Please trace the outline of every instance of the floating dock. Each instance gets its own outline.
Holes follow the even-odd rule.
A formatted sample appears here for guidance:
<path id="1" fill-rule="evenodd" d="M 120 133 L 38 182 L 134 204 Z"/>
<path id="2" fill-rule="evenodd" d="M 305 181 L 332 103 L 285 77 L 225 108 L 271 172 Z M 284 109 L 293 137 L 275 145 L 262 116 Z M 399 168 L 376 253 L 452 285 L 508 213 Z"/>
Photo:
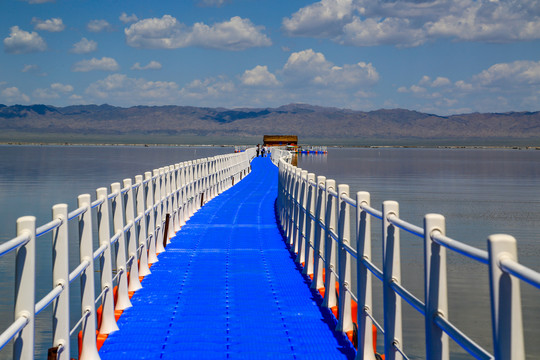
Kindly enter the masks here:
<path id="1" fill-rule="evenodd" d="M 118 322 L 119 330 L 109 335 L 99 352 L 102 359 L 323 359 L 350 359 L 355 357 L 355 350 L 345 336 L 334 331 L 335 319 L 329 310 L 318 306 L 322 300 L 316 291 L 310 291 L 307 279 L 295 263 L 277 226 L 274 204 L 277 194 L 277 169 L 267 157 L 253 159 L 251 173 L 236 185 L 210 201 L 190 218 L 151 267 L 152 274 L 144 278 L 141 289 L 134 294 L 131 300 L 133 306 L 125 310 Z"/>

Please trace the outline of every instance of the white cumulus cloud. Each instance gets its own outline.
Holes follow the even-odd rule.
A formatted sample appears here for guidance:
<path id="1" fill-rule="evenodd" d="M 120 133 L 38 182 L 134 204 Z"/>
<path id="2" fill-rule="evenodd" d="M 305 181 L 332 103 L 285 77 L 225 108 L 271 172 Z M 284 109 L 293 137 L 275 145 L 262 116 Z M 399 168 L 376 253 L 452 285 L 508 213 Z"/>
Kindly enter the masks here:
<path id="1" fill-rule="evenodd" d="M 43 100 L 54 99 L 58 99 L 68 94 L 72 93 L 74 89 L 72 85 L 57 83 L 52 83 L 49 88 L 38 88 L 33 91 L 33 97 L 37 99 Z"/>
<path id="2" fill-rule="evenodd" d="M 275 86 L 279 84 L 279 83 L 275 75 L 268 71 L 268 67 L 266 66 L 257 65 L 256 67 L 250 70 L 246 70 L 242 76 L 241 79 L 242 84 L 249 86 Z"/>
<path id="3" fill-rule="evenodd" d="M 40 67 L 36 64 L 25 64 L 22 69 L 21 72 L 35 75 L 36 76 L 42 77 L 47 76 L 47 74 L 41 71 Z"/>
<path id="4" fill-rule="evenodd" d="M 39 69 L 38 65 L 34 64 L 26 64 L 21 71 L 25 73 L 28 72 L 37 72 Z"/>
<path id="5" fill-rule="evenodd" d="M 224 5 L 229 0 L 198 0 L 198 2 L 199 6 L 212 7 L 219 7 Z"/>
<path id="6" fill-rule="evenodd" d="M 58 83 L 54 83 L 50 85 L 50 87 L 52 90 L 64 93 L 68 93 L 73 91 L 74 89 L 72 85 Z"/>
<path id="7" fill-rule="evenodd" d="M 401 47 L 410 46 L 417 46 L 423 44 L 427 39 L 425 32 L 421 29 L 415 28 L 409 19 L 393 18 L 386 18 L 382 20 L 370 18 L 362 20 L 360 17 L 354 17 L 352 21 L 344 26 L 342 35 L 339 40 L 342 44 L 357 46 L 374 46 L 384 44 L 395 44 Z"/>
<path id="8" fill-rule="evenodd" d="M 212 77 L 201 80 L 199 79 L 194 80 L 181 89 L 180 94 L 186 98 L 198 100 L 202 100 L 212 98 L 218 98 L 224 95 L 228 95 L 235 91 L 235 87 L 234 83 L 223 76 Z"/>
<path id="9" fill-rule="evenodd" d="M 125 29 L 126 40 L 128 45 L 139 48 L 155 48 L 172 49 L 193 46 L 225 50 L 238 51 L 253 47 L 271 46 L 271 40 L 262 33 L 263 27 L 254 25 L 249 19 L 244 19 L 236 16 L 227 21 L 210 26 L 203 23 L 195 23 L 191 28 L 177 21 L 177 19 L 169 15 L 165 15 L 161 18 L 152 18 L 142 20 Z"/>
<path id="10" fill-rule="evenodd" d="M 93 52 L 97 50 L 98 46 L 97 42 L 96 42 L 92 40 L 88 40 L 87 38 L 83 37 L 80 41 L 74 44 L 71 50 L 72 53 L 80 54 L 84 54 Z"/>
<path id="11" fill-rule="evenodd" d="M 322 0 L 301 8 L 282 22 L 284 31 L 290 36 L 306 36 L 318 38 L 328 38 L 340 43 L 355 46 L 374 46 L 384 44 L 390 44 L 402 47 L 418 46 L 428 41 L 443 38 L 448 38 L 459 41 L 508 42 L 533 40 L 540 39 L 540 8 L 536 0 L 519 1 L 509 0 L 426 0 L 422 1 L 410 0 Z"/>
<path id="12" fill-rule="evenodd" d="M 451 84 L 451 82 L 448 78 L 439 76 L 434 80 L 432 80 L 429 76 L 425 75 L 419 80 L 419 85 L 431 87 L 437 87 L 446 86 Z"/>
<path id="13" fill-rule="evenodd" d="M 91 20 L 87 25 L 87 29 L 92 32 L 97 32 L 110 31 L 112 30 L 112 26 L 106 20 L 100 19 L 94 19 L 96 20 Z"/>
<path id="14" fill-rule="evenodd" d="M 300 9 L 289 18 L 283 18 L 283 28 L 289 35 L 298 36 L 329 37 L 333 37 L 339 35 L 343 26 L 350 21 L 353 13 L 353 0 L 323 0 Z"/>
<path id="15" fill-rule="evenodd" d="M 83 60 L 76 63 L 72 66 L 72 71 L 77 72 L 87 72 L 95 70 L 108 71 L 116 71 L 119 67 L 117 62 L 112 58 L 104 57 L 100 59 L 94 58 L 87 60 Z"/>
<path id="16" fill-rule="evenodd" d="M 130 68 L 133 70 L 158 70 L 162 68 L 162 64 L 156 61 L 150 61 L 147 65 L 143 66 L 141 66 L 139 62 L 137 62 Z"/>
<path id="17" fill-rule="evenodd" d="M 127 15 L 128 14 L 124 12 L 120 15 L 119 19 L 121 22 L 125 24 L 134 22 L 138 21 L 138 17 L 135 14 Z"/>
<path id="18" fill-rule="evenodd" d="M 0 92 L 0 96 L 4 99 L 3 101 L 7 103 L 29 103 L 30 101 L 30 97 L 20 91 L 17 87 L 8 87 Z"/>
<path id="19" fill-rule="evenodd" d="M 496 64 L 485 70 L 473 77 L 473 80 L 482 86 L 490 86 L 505 87 L 513 85 L 516 86 L 524 86 L 531 85 L 540 87 L 540 61 L 515 61 L 510 63 L 502 63 Z"/>
<path id="20" fill-rule="evenodd" d="M 21 29 L 17 26 L 10 27 L 10 36 L 4 39 L 4 48 L 6 52 L 16 54 L 20 54 L 27 53 L 44 51 L 47 49 L 47 45 L 41 36 L 36 32 L 28 32 Z"/>
<path id="21" fill-rule="evenodd" d="M 400 86 L 397 91 L 404 94 L 409 94 L 419 101 L 425 101 L 424 108 L 439 114 L 459 113 L 471 111 L 490 112 L 523 111 L 537 111 L 540 97 L 540 61 L 519 60 L 511 62 L 494 64 L 467 79 L 460 79 L 453 82 L 446 77 L 440 76 L 433 79 L 425 74 L 417 83 L 409 86 Z"/>
<path id="22" fill-rule="evenodd" d="M 53 32 L 60 32 L 64 30 L 65 26 L 61 18 L 53 18 L 45 20 L 42 20 L 38 18 L 34 17 L 31 22 L 35 24 L 35 29 L 38 30 Z"/>
<path id="23" fill-rule="evenodd" d="M 131 105 L 172 103 L 178 101 L 178 86 L 175 82 L 159 81 L 150 81 L 140 78 L 131 78 L 123 74 L 112 74 L 103 79 L 93 83 L 86 89 L 86 94 L 93 99 L 103 100 L 104 99 L 112 100 Z"/>
<path id="24" fill-rule="evenodd" d="M 371 63 L 359 62 L 355 64 L 346 64 L 342 66 L 336 66 L 325 58 L 324 54 L 309 49 L 298 52 L 292 53 L 283 68 L 283 75 L 289 84 L 296 84 L 299 86 L 315 85 L 333 87 L 357 87 L 363 85 L 371 85 L 375 83 L 379 80 L 379 75 L 375 68 Z"/>

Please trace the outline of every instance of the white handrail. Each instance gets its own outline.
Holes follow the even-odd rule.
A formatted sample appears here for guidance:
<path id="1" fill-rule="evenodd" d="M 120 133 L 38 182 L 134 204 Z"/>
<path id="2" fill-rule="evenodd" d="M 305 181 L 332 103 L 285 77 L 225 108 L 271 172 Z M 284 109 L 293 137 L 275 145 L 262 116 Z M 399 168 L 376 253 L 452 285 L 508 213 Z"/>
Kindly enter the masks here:
<path id="1" fill-rule="evenodd" d="M 24 234 L 16 237 L 8 241 L 1 245 L 0 246 L 0 257 L 12 251 L 17 249 L 22 246 L 26 244 L 30 241 L 30 237 L 28 234 Z"/>
<path id="2" fill-rule="evenodd" d="M 0 350 L 16 335 L 27 325 L 29 321 L 27 317 L 23 316 L 19 316 L 0 336 Z"/>
<path id="3" fill-rule="evenodd" d="M 441 232 L 436 230 L 431 233 L 431 239 L 435 242 L 449 249 L 466 256 L 471 258 L 481 263 L 488 264 L 489 257 L 487 251 L 475 248 L 471 246 L 450 238 L 440 233 Z"/>
<path id="4" fill-rule="evenodd" d="M 59 284 L 50 292 L 35 305 L 35 312 L 36 316 L 38 314 L 54 300 L 59 296 L 64 288 L 63 284 Z"/>
<path id="5" fill-rule="evenodd" d="M 528 268 L 509 258 L 500 258 L 500 266 L 502 270 L 512 275 L 517 277 L 533 286 L 534 286 L 540 289 L 540 273 Z"/>
<path id="6" fill-rule="evenodd" d="M 421 227 L 414 225 L 403 220 L 394 215 L 390 215 L 388 218 L 389 222 L 398 227 L 418 237 L 423 238 L 424 236 L 424 229 Z"/>
<path id="7" fill-rule="evenodd" d="M 24 217 L 17 219 L 18 233 L 16 237 L 0 245 L 0 257 L 12 251 L 17 251 L 16 297 L 15 320 L 0 336 L 0 349 L 15 337 L 13 359 L 33 358 L 35 325 L 33 317 L 53 303 L 53 346 L 63 350 L 57 354 L 59 360 L 70 360 L 69 338 L 82 325 L 82 359 L 99 359 L 96 340 L 96 330 L 105 335 L 117 330 L 114 310 L 122 310 L 130 306 L 127 277 L 128 271 L 130 275 L 130 291 L 136 291 L 132 285 L 139 282 L 139 276 L 150 275 L 149 264 L 158 261 L 156 251 L 165 239 L 169 240 L 202 205 L 243 179 L 250 171 L 250 161 L 254 158 L 255 148 L 250 148 L 240 153 L 228 154 L 170 165 L 150 172 L 135 177 L 135 183 L 130 179 L 124 179 L 122 188 L 119 183 L 113 183 L 110 188 L 98 188 L 93 202 L 88 194 L 78 196 L 78 208 L 68 213 L 66 204 L 53 205 L 53 220 L 36 228 L 34 217 Z M 35 304 L 35 239 L 52 231 L 54 240 L 53 282 L 57 285 L 44 297 Z M 81 316 L 74 328 L 69 329 L 70 283 L 86 273 L 82 287 Z M 68 223 L 71 219 L 79 222 L 79 242 L 80 258 L 74 269 L 69 273 L 68 254 Z M 97 248 L 93 248 L 92 216 L 97 218 L 99 244 Z M 101 328 L 95 329 L 97 312 L 95 308 L 100 302 L 102 307 Z M 100 276 L 101 292 L 94 297 L 94 276 Z M 108 208 L 112 208 L 114 231 L 111 237 Z M 115 270 L 112 261 L 113 244 L 117 244 Z M 100 257 L 101 268 L 99 272 L 94 271 L 94 261 Z M 116 284 L 118 297 L 115 304 L 112 294 L 113 284 Z M 170 215 L 171 219 L 167 227 L 165 215 Z M 168 234 L 163 234 L 165 228 L 169 229 Z M 124 259 L 129 250 L 129 260 Z"/>
<path id="8" fill-rule="evenodd" d="M 60 219 L 56 219 L 38 228 L 36 228 L 36 237 L 39 237 L 57 228 L 62 224 L 62 220 Z"/>
<path id="9" fill-rule="evenodd" d="M 311 288 L 318 289 L 325 288 L 323 306 L 332 307 L 337 305 L 332 297 L 335 284 L 330 278 L 339 279 L 339 288 L 349 290 L 347 271 L 342 265 L 352 267 L 349 257 L 357 258 L 357 294 L 352 298 L 358 298 L 358 346 L 357 359 L 375 359 L 371 335 L 371 326 L 376 326 L 385 337 L 385 358 L 389 360 L 406 358 L 401 343 L 401 297 L 425 317 L 426 331 L 426 359 L 449 358 L 449 335 L 470 354 L 479 358 L 506 359 L 510 350 L 513 359 L 525 359 L 519 280 L 524 281 L 540 289 L 540 273 L 517 262 L 516 240 L 509 235 L 493 235 L 488 238 L 488 251 L 476 248 L 446 236 L 444 216 L 436 214 L 426 214 L 423 226 L 417 226 L 399 218 L 399 203 L 392 201 L 384 201 L 381 211 L 370 206 L 368 192 L 358 192 L 356 200 L 348 195 L 348 186 L 342 184 L 337 186 L 334 181 L 319 176 L 315 182 L 315 174 L 301 175 L 307 173 L 290 164 L 289 157 L 282 155 L 288 161 L 275 161 L 279 168 L 278 193 L 277 205 L 280 225 L 292 252 L 299 251 L 293 246 L 296 241 L 306 241 L 305 249 L 315 249 L 315 256 L 306 258 L 310 262 L 304 263 L 304 273 L 313 277 Z M 490 270 L 490 292 L 494 333 L 494 355 L 490 354 L 458 329 L 447 319 L 447 310 L 446 249 L 488 265 Z M 400 283 L 400 255 L 399 230 L 406 231 L 424 240 L 425 304 Z M 371 236 L 370 217 L 383 221 L 383 269 L 379 269 L 371 260 Z M 376 322 L 371 313 L 371 274 L 383 283 L 385 330 Z M 349 218 L 348 207 L 356 208 L 356 250 L 350 243 L 349 234 L 344 227 Z M 351 307 L 351 300 L 340 301 L 339 308 L 338 330 L 347 332 L 342 323 L 341 314 Z M 327 281 L 322 285 L 321 267 L 325 268 Z M 335 276 L 334 263 L 340 264 L 339 276 Z M 300 189 L 307 188 L 309 202 L 302 201 L 306 196 Z M 501 277 L 511 275 L 511 281 L 501 281 Z M 340 260 L 336 262 L 333 257 L 337 251 Z"/>

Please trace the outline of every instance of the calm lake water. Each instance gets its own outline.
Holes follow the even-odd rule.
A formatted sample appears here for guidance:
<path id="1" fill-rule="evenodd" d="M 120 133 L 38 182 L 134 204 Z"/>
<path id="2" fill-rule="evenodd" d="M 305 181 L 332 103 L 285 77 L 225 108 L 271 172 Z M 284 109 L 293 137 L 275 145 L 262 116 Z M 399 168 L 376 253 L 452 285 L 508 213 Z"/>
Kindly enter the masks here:
<path id="1" fill-rule="evenodd" d="M 540 270 L 540 242 L 538 234 L 540 227 L 540 151 L 460 149 L 382 149 L 330 149 L 328 155 L 299 156 L 298 166 L 315 173 L 350 185 L 352 193 L 362 190 L 371 192 L 372 207 L 379 208 L 384 200 L 399 201 L 401 218 L 418 225 L 422 224 L 423 214 L 431 212 L 446 215 L 448 236 L 485 250 L 487 236 L 494 233 L 509 233 L 517 238 L 520 261 L 536 270 Z M 30 214 L 36 216 L 38 226 L 50 221 L 52 204 L 66 202 L 71 210 L 75 209 L 77 195 L 89 192 L 95 199 L 95 189 L 169 164 L 232 152 L 232 148 L 208 147 L 177 147 L 17 146 L 0 146 L 0 243 L 15 237 L 15 222 L 18 217 Z M 448 254 L 450 320 L 491 352 L 491 326 L 487 268 L 459 255 Z M 421 240 L 401 232 L 403 284 L 423 301 L 423 246 Z M 538 358 L 540 351 L 540 292 L 526 284 L 521 284 L 528 359 Z M 13 287 L 13 253 L 0 259 L 0 332 L 12 321 Z M 424 358 L 423 318 L 404 303 L 404 348 L 411 358 Z M 51 265 L 50 237 L 45 236 L 38 241 L 37 269 L 40 274 L 36 299 L 40 298 L 50 290 L 52 281 L 48 271 Z M 44 358 L 51 339 L 51 311 L 44 311 L 37 317 L 36 358 Z M 375 262 L 380 265 L 380 225 L 375 219 L 372 223 Z M 382 321 L 382 297 L 378 295 L 381 286 L 375 286 L 374 304 L 376 317 Z M 466 359 L 470 357 L 454 345 L 452 358 Z M 0 359 L 11 359 L 11 347 L 0 350 Z M 79 294 L 76 285 L 71 294 Z M 76 314 L 72 314 L 72 324 L 76 322 Z M 73 253 L 70 258 L 77 259 L 77 254 Z"/>
<path id="2" fill-rule="evenodd" d="M 511 234 L 517 239 L 520 262 L 540 272 L 540 151 L 532 150 L 485 149 L 432 149 L 370 148 L 354 149 L 329 149 L 328 155 L 302 155 L 298 157 L 298 166 L 313 173 L 335 179 L 337 183 L 349 184 L 352 196 L 358 191 L 368 191 L 371 195 L 371 206 L 380 210 L 385 199 L 399 201 L 401 219 L 422 227 L 424 214 L 439 213 L 446 217 L 446 233 L 450 237 L 481 249 L 487 249 L 486 240 L 490 234 L 501 233 Z M 449 319 L 487 350 L 492 351 L 488 267 L 448 251 Z M 423 245 L 420 239 L 401 230 L 402 283 L 423 301 Z M 521 283 L 527 359 L 538 359 L 540 355 L 540 291 L 525 283 Z M 404 349 L 411 358 L 425 358 L 423 317 L 403 301 L 404 323 Z M 378 266 L 382 269 L 381 222 L 375 218 L 372 222 L 373 257 Z M 382 323 L 382 294 L 378 279 L 374 278 L 374 311 L 378 320 Z M 469 355 L 452 342 L 452 359 L 469 359 Z"/>

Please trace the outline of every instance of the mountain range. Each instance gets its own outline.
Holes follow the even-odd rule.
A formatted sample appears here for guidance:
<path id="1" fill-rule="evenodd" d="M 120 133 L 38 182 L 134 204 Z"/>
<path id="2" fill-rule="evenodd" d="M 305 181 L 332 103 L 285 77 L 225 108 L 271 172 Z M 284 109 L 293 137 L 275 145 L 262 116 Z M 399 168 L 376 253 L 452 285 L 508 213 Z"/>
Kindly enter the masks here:
<path id="1" fill-rule="evenodd" d="M 529 140 L 538 145 L 540 137 L 540 112 L 477 113 L 443 116 L 402 109 L 383 109 L 369 112 L 299 104 L 291 104 L 275 108 L 237 108 L 233 109 L 180 106 L 138 106 L 126 108 L 107 105 L 80 105 L 61 107 L 42 105 L 18 105 L 8 106 L 0 104 L 0 132 L 45 134 L 142 135 L 186 135 L 237 138 L 261 137 L 265 134 L 291 134 L 310 139 L 380 139 L 384 140 L 415 139 L 422 140 L 445 139 L 450 140 L 481 139 L 485 141 L 492 139 L 512 139 Z"/>

